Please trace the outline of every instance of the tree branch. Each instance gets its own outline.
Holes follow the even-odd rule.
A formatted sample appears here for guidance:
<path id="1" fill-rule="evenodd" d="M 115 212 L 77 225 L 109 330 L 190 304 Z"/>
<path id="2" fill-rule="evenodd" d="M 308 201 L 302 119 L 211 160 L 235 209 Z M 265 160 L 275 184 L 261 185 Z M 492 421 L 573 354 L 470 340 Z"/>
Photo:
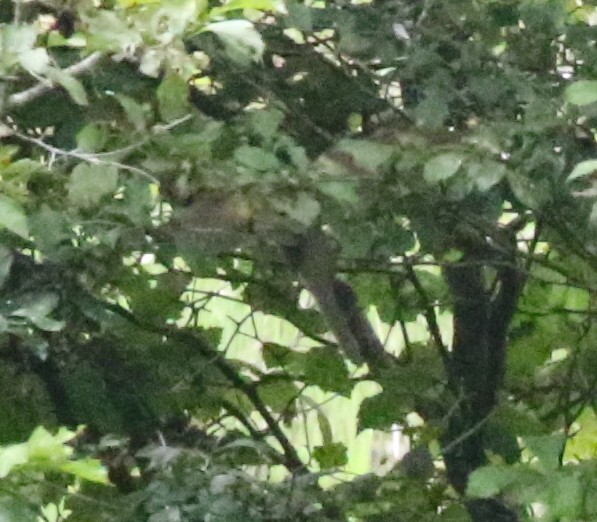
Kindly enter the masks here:
<path id="1" fill-rule="evenodd" d="M 335 253 L 328 237 L 320 230 L 312 229 L 299 238 L 296 244 L 286 248 L 286 255 L 291 265 L 298 273 L 304 285 L 317 301 L 322 315 L 341 347 L 349 358 L 358 363 L 366 362 L 372 370 L 384 367 L 393 361 L 392 356 L 387 352 L 358 304 L 357 296 L 351 286 L 336 277 Z"/>
<path id="2" fill-rule="evenodd" d="M 405 263 L 407 276 L 417 293 L 424 308 L 424 315 L 432 337 L 438 349 L 443 362 L 446 368 L 448 363 L 449 355 L 448 351 L 443 341 L 434 308 L 425 290 L 421 284 L 411 264 L 409 263 Z"/>
<path id="3" fill-rule="evenodd" d="M 231 364 L 220 353 L 215 350 L 200 337 L 193 333 L 169 328 L 160 327 L 142 322 L 130 312 L 117 305 L 95 300 L 106 309 L 124 318 L 128 321 L 143 329 L 178 341 L 197 350 L 204 356 L 212 361 L 233 386 L 247 396 L 257 411 L 261 415 L 268 427 L 272 435 L 280 445 L 284 454 L 284 465 L 290 472 L 300 472 L 305 470 L 305 466 L 299 457 L 294 447 L 267 408 L 266 404 L 262 400 L 254 386 L 244 381 Z"/>
<path id="4" fill-rule="evenodd" d="M 100 157 L 108 155 L 105 153 L 87 153 L 74 150 L 67 151 L 53 146 L 44 142 L 42 139 L 29 136 L 14 130 L 12 134 L 17 138 L 23 141 L 31 143 L 43 149 L 52 155 L 68 157 L 80 160 L 93 165 L 103 165 L 110 166 L 133 173 L 159 186 L 160 181 L 144 169 L 116 161 L 103 159 Z"/>
<path id="5" fill-rule="evenodd" d="M 57 86 L 48 80 L 37 84 L 27 89 L 13 94 L 8 97 L 6 104 L 6 108 L 10 109 L 22 106 L 53 90 Z M 73 76 L 79 75 L 95 67 L 104 55 L 99 52 L 95 52 L 80 61 L 64 69 L 63 72 Z"/>

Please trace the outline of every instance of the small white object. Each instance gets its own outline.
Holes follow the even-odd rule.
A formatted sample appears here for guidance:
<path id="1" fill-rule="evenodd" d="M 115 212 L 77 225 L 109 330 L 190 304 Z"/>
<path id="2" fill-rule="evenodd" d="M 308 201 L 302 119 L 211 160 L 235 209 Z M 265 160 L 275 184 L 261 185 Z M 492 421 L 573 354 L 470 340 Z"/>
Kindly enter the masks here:
<path id="1" fill-rule="evenodd" d="M 404 24 L 400 23 L 393 23 L 393 26 L 392 26 L 394 34 L 397 39 L 405 41 L 409 41 L 410 40 L 410 36 Z"/>

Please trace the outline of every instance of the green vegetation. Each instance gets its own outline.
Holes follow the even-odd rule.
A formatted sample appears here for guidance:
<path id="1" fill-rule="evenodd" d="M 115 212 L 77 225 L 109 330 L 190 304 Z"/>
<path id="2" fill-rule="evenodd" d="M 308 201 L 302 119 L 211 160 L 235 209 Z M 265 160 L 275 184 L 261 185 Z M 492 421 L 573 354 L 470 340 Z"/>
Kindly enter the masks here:
<path id="1" fill-rule="evenodd" d="M 91 522 L 421 522 L 597 521 L 597 184 L 597 97 L 596 2 L 576 0 L 310 0 L 213 0 L 0 0 L 0 521 Z M 399 426 L 411 450 L 401 459 L 384 448 Z"/>

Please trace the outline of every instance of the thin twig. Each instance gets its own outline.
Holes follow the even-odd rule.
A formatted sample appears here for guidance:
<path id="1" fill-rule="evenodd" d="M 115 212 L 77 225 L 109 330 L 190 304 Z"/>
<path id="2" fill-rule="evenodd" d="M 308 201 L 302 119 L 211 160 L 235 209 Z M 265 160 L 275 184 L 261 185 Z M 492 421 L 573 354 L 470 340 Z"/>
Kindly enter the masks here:
<path id="1" fill-rule="evenodd" d="M 426 291 L 421 284 L 413 268 L 410 264 L 406 264 L 407 277 L 413 285 L 420 298 L 422 304 L 424 308 L 424 315 L 428 324 L 429 330 L 436 345 L 439 351 L 443 361 L 447 369 L 447 365 L 449 357 L 448 350 L 443 341 L 441 333 L 433 305 L 430 301 Z"/>
<path id="2" fill-rule="evenodd" d="M 245 416 L 243 412 L 228 400 L 222 398 L 222 405 L 229 415 L 235 418 L 246 428 L 250 435 L 253 440 L 258 441 L 263 440 L 263 435 L 253 425 L 249 417 Z"/>
<path id="3" fill-rule="evenodd" d="M 130 312 L 118 305 L 96 300 L 96 302 L 108 310 L 125 319 L 129 322 L 147 331 L 155 333 L 164 337 L 173 339 L 187 346 L 194 348 L 203 356 L 213 361 L 220 371 L 235 389 L 241 392 L 248 398 L 267 425 L 272 435 L 280 445 L 284 454 L 284 466 L 293 473 L 304 471 L 305 466 L 298 455 L 295 448 L 280 427 L 253 385 L 245 381 L 234 366 L 199 336 L 189 331 L 182 331 L 166 328 L 143 322 Z"/>
<path id="4" fill-rule="evenodd" d="M 6 105 L 7 109 L 15 108 L 26 104 L 54 89 L 56 86 L 48 80 L 44 80 L 34 86 L 20 92 L 14 93 L 8 97 Z M 99 52 L 95 52 L 80 61 L 64 69 L 63 72 L 73 76 L 79 75 L 91 69 L 97 65 L 104 55 Z"/>
<path id="5" fill-rule="evenodd" d="M 175 127 L 192 119 L 193 115 L 189 113 L 183 116 L 168 123 L 164 124 L 157 124 L 152 127 L 152 131 L 157 134 L 158 133 L 162 133 L 171 130 Z"/>
<path id="6" fill-rule="evenodd" d="M 53 155 L 58 156 L 70 157 L 95 165 L 99 165 L 110 166 L 136 174 L 157 185 L 160 184 L 159 180 L 144 169 L 112 160 L 105 160 L 101 159 L 95 154 L 79 152 L 75 150 L 68 151 L 58 148 L 46 143 L 40 138 L 31 137 L 17 131 L 13 131 L 13 136 L 19 139 L 36 145 Z"/>
<path id="7" fill-rule="evenodd" d="M 401 331 L 403 338 L 404 343 L 407 356 L 411 357 L 412 353 L 412 345 L 405 321 L 403 319 L 399 319 L 398 322 L 400 326 Z"/>
<path id="8" fill-rule="evenodd" d="M 495 410 L 492 410 L 484 417 L 478 422 L 469 429 L 452 441 L 446 446 L 442 450 L 442 454 L 444 455 L 448 454 L 453 451 L 467 439 L 469 438 L 479 431 L 487 422 L 491 418 L 495 412 Z"/>

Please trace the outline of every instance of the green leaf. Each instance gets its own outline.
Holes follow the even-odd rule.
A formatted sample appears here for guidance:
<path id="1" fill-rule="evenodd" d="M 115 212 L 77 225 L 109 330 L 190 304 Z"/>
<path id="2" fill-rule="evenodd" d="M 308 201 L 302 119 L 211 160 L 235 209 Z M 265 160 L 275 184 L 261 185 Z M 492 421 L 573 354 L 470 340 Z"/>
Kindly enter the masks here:
<path id="1" fill-rule="evenodd" d="M 229 58 L 233 61 L 241 65 L 250 65 L 251 62 L 261 62 L 265 48 L 265 44 L 261 36 L 252 23 L 247 20 L 242 20 L 238 19 L 211 23 L 206 26 L 205 30 L 210 31 L 217 35 L 224 45 Z"/>
<path id="2" fill-rule="evenodd" d="M 55 436 L 41 426 L 33 431 L 27 442 L 8 446 L 0 449 L 0 478 L 4 478 L 15 468 L 26 465 L 45 471 L 58 471 L 71 474 L 85 480 L 104 484 L 108 484 L 107 472 L 99 460 L 89 459 L 71 460 L 73 448 L 66 444 L 75 437 L 76 433 L 61 427 Z"/>
<path id="3" fill-rule="evenodd" d="M 0 29 L 0 33 L 2 44 L 2 51 L 11 53 L 20 54 L 24 53 L 32 49 L 35 45 L 38 33 L 36 27 L 32 24 L 3 24 Z"/>
<path id="4" fill-rule="evenodd" d="M 522 405 L 504 401 L 496 408 L 494 416 L 494 421 L 503 427 L 514 436 L 539 435 L 545 434 L 546 426 L 540 421 L 535 412 L 527 408 Z"/>
<path id="5" fill-rule="evenodd" d="M 4 145 L 0 147 L 0 165 L 8 165 L 12 161 L 14 157 L 19 151 L 19 147 L 15 145 Z"/>
<path id="6" fill-rule="evenodd" d="M 187 286 L 188 276 L 181 272 L 172 271 L 157 275 L 150 280 L 142 278 L 132 278 L 123 284 L 128 294 L 131 309 L 141 318 L 147 322 L 158 321 L 164 317 L 178 317 L 183 305 L 180 298 Z"/>
<path id="7" fill-rule="evenodd" d="M 161 49 L 150 48 L 145 50 L 141 58 L 139 68 L 140 72 L 148 76 L 155 78 L 159 77 L 163 63 L 166 58 L 166 52 Z"/>
<path id="8" fill-rule="evenodd" d="M 565 436 L 557 435 L 545 435 L 543 436 L 529 436 L 523 437 L 524 444 L 538 459 L 543 468 L 551 470 L 559 469 L 560 465 L 560 460 L 566 441 Z"/>
<path id="9" fill-rule="evenodd" d="M 263 343 L 263 358 L 267 368 L 269 369 L 276 368 L 282 368 L 287 372 L 293 374 L 303 374 L 308 355 L 309 354 L 297 352 L 285 346 L 274 343 Z"/>
<path id="10" fill-rule="evenodd" d="M 22 299 L 21 307 L 11 313 L 11 316 L 25 318 L 41 330 L 53 332 L 60 331 L 64 326 L 64 322 L 51 319 L 48 315 L 58 306 L 58 298 L 56 294 L 45 292 L 47 293 L 37 293 Z"/>
<path id="11" fill-rule="evenodd" d="M 396 421 L 399 410 L 396 403 L 396 397 L 384 391 L 371 397 L 366 398 L 360 405 L 358 423 L 358 428 L 359 432 L 366 429 L 375 429 L 386 430 L 390 428 Z M 410 404 L 401 404 L 400 408 L 412 409 Z"/>
<path id="12" fill-rule="evenodd" d="M 393 324 L 400 316 L 398 312 L 399 307 L 399 303 L 389 287 L 387 277 L 376 274 L 364 274 L 356 276 L 352 281 L 353 288 L 359 297 L 360 304 L 366 309 L 370 306 L 374 306 L 382 321 L 389 324 Z M 366 237 L 371 234 L 357 228 L 360 237 Z"/>
<path id="13" fill-rule="evenodd" d="M 115 166 L 93 165 L 81 163 L 76 166 L 72 171 L 68 185 L 68 196 L 71 203 L 79 207 L 86 208 L 96 206 L 104 196 L 112 194 L 116 191 L 118 179 L 118 170 Z"/>
<path id="14" fill-rule="evenodd" d="M 75 431 L 71 430 L 67 427 L 61 426 L 58 430 L 55 435 L 53 435 L 54 440 L 61 444 L 65 444 L 69 442 L 76 437 L 77 433 Z M 67 446 L 67 455 L 71 455 L 71 446 Z M 39 430 L 48 432 L 42 427 L 36 429 L 33 433 L 34 434 Z"/>
<path id="15" fill-rule="evenodd" d="M 367 171 L 374 172 L 381 167 L 389 162 L 389 161 L 396 152 L 396 148 L 394 146 L 373 141 L 363 140 L 346 139 L 339 142 L 335 148 L 330 154 L 332 159 L 345 160 Z"/>
<path id="16" fill-rule="evenodd" d="M 3 166 L 0 162 L 0 174 L 2 178 L 6 183 L 6 196 L 12 195 L 20 197 L 23 196 L 23 187 L 18 185 L 33 178 L 38 174 L 48 173 L 47 169 L 42 165 L 40 161 L 29 158 L 25 158 L 10 162 L 6 162 Z M 15 192 L 11 191 L 11 180 L 14 184 Z"/>
<path id="17" fill-rule="evenodd" d="M 37 28 L 32 24 L 3 24 L 0 27 L 0 72 L 4 73 L 12 73 L 16 65 L 19 64 L 21 55 L 25 56 L 32 51 L 37 39 Z M 27 62 L 27 57 L 24 61 Z"/>
<path id="18" fill-rule="evenodd" d="M 547 499 L 549 515 L 555 520 L 582 520 L 583 498 L 587 489 L 581 482 L 578 476 L 559 476 L 555 475 L 551 482 Z M 588 492 L 586 494 L 592 495 L 594 491 Z"/>
<path id="19" fill-rule="evenodd" d="M 2 496 L 0 499 L 0 522 L 27 522 L 37 520 L 39 520 L 38 515 L 32 508 L 31 504 L 28 499 L 18 498 L 14 496 Z"/>
<path id="20" fill-rule="evenodd" d="M 157 90 L 157 95 L 160 113 L 163 120 L 167 122 L 174 120 L 188 113 L 189 108 L 188 95 L 188 84 L 182 77 L 176 74 L 169 74 L 161 83 Z"/>
<path id="21" fill-rule="evenodd" d="M 586 160 L 576 164 L 566 181 L 569 182 L 579 178 L 592 175 L 597 173 L 597 159 L 595 160 Z"/>
<path id="22" fill-rule="evenodd" d="M 149 5 L 150 4 L 160 3 L 161 0 L 118 0 L 118 6 L 127 9 L 137 6 Z"/>
<path id="23" fill-rule="evenodd" d="M 21 206 L 14 200 L 4 195 L 0 194 L 0 227 L 3 227 L 23 238 L 27 239 L 29 235 L 28 221 L 25 213 Z"/>
<path id="24" fill-rule="evenodd" d="M 155 197 L 152 193 L 151 185 L 146 182 L 148 181 L 135 178 L 129 178 L 122 183 L 124 189 L 123 194 L 123 205 L 118 207 L 118 210 L 113 210 L 122 214 L 127 220 L 136 225 L 141 226 L 147 226 L 151 218 L 151 210 L 155 204 Z"/>
<path id="25" fill-rule="evenodd" d="M 455 248 L 451 248 L 442 255 L 442 261 L 449 263 L 455 263 L 461 261 L 464 256 L 464 252 L 460 250 Z"/>
<path id="26" fill-rule="evenodd" d="M 160 0 L 160 8 L 156 10 L 153 18 L 147 28 L 150 32 L 151 36 L 162 43 L 169 43 L 175 37 L 179 38 L 183 36 L 189 25 L 195 23 L 199 14 L 204 11 L 208 4 L 207 0 Z"/>
<path id="27" fill-rule="evenodd" d="M 305 192 L 301 192 L 293 199 L 282 198 L 271 201 L 274 208 L 300 224 L 307 226 L 312 225 L 320 213 L 321 209 L 320 205 L 316 198 Z"/>
<path id="28" fill-rule="evenodd" d="M 335 200 L 341 203 L 345 203 L 350 205 L 354 205 L 358 203 L 359 199 L 357 183 L 353 180 L 345 179 L 347 180 L 323 180 L 317 182 L 317 187 L 320 192 L 326 196 Z"/>
<path id="29" fill-rule="evenodd" d="M 89 51 L 120 52 L 125 52 L 129 53 L 142 44 L 143 40 L 139 31 L 130 27 L 127 19 L 124 15 L 124 11 L 117 12 L 105 9 L 96 9 L 88 11 L 94 15 L 90 17 L 84 17 L 84 21 L 87 25 L 87 48 Z"/>
<path id="30" fill-rule="evenodd" d="M 26 464 L 29 460 L 29 451 L 25 442 L 20 444 L 16 444 L 0 448 L 0 478 L 4 478 L 16 467 Z"/>
<path id="31" fill-rule="evenodd" d="M 507 422 L 499 421 L 495 418 L 488 420 L 486 431 L 485 444 L 486 449 L 492 453 L 501 457 L 506 464 L 514 464 L 520 460 L 521 452 L 515 432 L 511 429 Z"/>
<path id="32" fill-rule="evenodd" d="M 79 80 L 72 75 L 63 70 L 53 68 L 48 71 L 48 77 L 53 81 L 59 84 L 64 88 L 75 103 L 82 106 L 88 106 L 88 98 L 84 87 L 80 80 Z"/>
<path id="33" fill-rule="evenodd" d="M 506 466 L 485 466 L 474 471 L 470 476 L 467 489 L 467 494 L 473 497 L 488 498 L 496 495 L 500 493 L 517 481 L 518 477 L 518 472 L 515 468 Z"/>
<path id="34" fill-rule="evenodd" d="M 45 521 L 52 522 L 60 522 L 59 516 L 59 512 L 58 507 L 55 503 L 51 503 L 41 507 L 41 511 L 43 515 Z"/>
<path id="35" fill-rule="evenodd" d="M 317 415 L 319 427 L 323 442 L 324 446 L 332 443 L 333 439 L 331 423 L 325 414 L 318 409 Z"/>
<path id="36" fill-rule="evenodd" d="M 235 11 L 247 9 L 266 11 L 273 11 L 275 6 L 273 0 L 232 0 L 220 6 L 214 7 L 209 11 L 209 18 L 216 18 L 221 16 L 221 15 Z"/>
<path id="37" fill-rule="evenodd" d="M 87 125 L 77 133 L 76 137 L 78 149 L 84 152 L 96 152 L 101 150 L 104 146 L 107 140 L 107 134 L 105 126 L 95 122 L 94 122 Z"/>
<path id="38" fill-rule="evenodd" d="M 30 217 L 30 231 L 34 238 L 37 246 L 46 254 L 52 254 L 67 242 L 71 235 L 72 230 L 68 219 L 64 214 L 50 209 L 45 203 L 39 210 Z"/>
<path id="39" fill-rule="evenodd" d="M 308 383 L 318 386 L 325 391 L 339 392 L 345 394 L 349 392 L 352 387 L 347 367 L 343 358 L 338 351 L 325 347 L 321 348 L 313 348 L 307 354 L 305 368 L 305 378 Z"/>
<path id="40" fill-rule="evenodd" d="M 18 56 L 21 66 L 32 74 L 41 74 L 45 73 L 49 66 L 50 62 L 50 58 L 45 48 L 36 48 L 20 53 Z"/>
<path id="41" fill-rule="evenodd" d="M 262 172 L 279 170 L 280 166 L 280 163 L 276 156 L 258 147 L 243 145 L 235 150 L 234 155 L 235 158 L 240 164 L 253 170 Z"/>
<path id="42" fill-rule="evenodd" d="M 63 428 L 55 435 L 53 435 L 41 425 L 33 431 L 27 443 L 29 451 L 29 457 L 32 462 L 45 463 L 51 469 L 53 468 L 52 463 L 60 463 L 71 456 L 74 451 L 72 447 L 64 445 L 74 437 L 75 433 Z"/>
<path id="43" fill-rule="evenodd" d="M 293 404 L 299 395 L 299 391 L 297 387 L 294 383 L 287 380 L 279 380 L 272 382 L 266 383 L 259 385 L 259 394 L 263 401 L 275 412 L 279 413 L 286 412 L 293 408 Z"/>
<path id="44" fill-rule="evenodd" d="M 280 126 L 284 119 L 284 114 L 282 111 L 275 109 L 270 109 L 266 110 L 259 110 L 250 114 L 250 124 L 253 130 L 265 140 L 269 140 L 275 136 Z"/>
<path id="45" fill-rule="evenodd" d="M 464 506 L 457 504 L 452 504 L 442 511 L 439 518 L 439 522 L 471 522 L 470 516 Z"/>
<path id="46" fill-rule="evenodd" d="M 597 447 L 597 414 L 590 408 L 585 408 L 576 421 L 580 428 L 566 444 L 565 455 L 565 460 L 575 459 L 586 460 L 593 458 Z"/>
<path id="47" fill-rule="evenodd" d="M 147 115 L 145 106 L 137 102 L 132 98 L 126 95 L 118 94 L 116 98 L 124 110 L 129 121 L 134 125 L 137 130 L 144 130 L 147 122 Z"/>
<path id="48" fill-rule="evenodd" d="M 88 481 L 103 484 L 108 484 L 109 482 L 106 468 L 102 465 L 100 460 L 94 459 L 80 459 L 65 461 L 60 467 L 60 471 L 67 473 Z"/>
<path id="49" fill-rule="evenodd" d="M 312 9 L 303 4 L 293 0 L 294 1 L 287 1 L 286 6 L 288 11 L 288 15 L 286 21 L 287 26 L 306 32 L 311 32 L 313 29 L 313 16 Z"/>
<path id="50" fill-rule="evenodd" d="M 433 96 L 429 95 L 413 109 L 414 116 L 419 126 L 433 130 L 434 129 L 439 129 L 443 126 L 446 119 L 450 114 L 450 112 L 447 101 L 440 96 L 436 95 Z"/>
<path id="51" fill-rule="evenodd" d="M 347 453 L 347 448 L 340 442 L 315 447 L 313 451 L 313 456 L 317 461 L 322 470 L 327 470 L 343 466 L 348 462 Z"/>
<path id="52" fill-rule="evenodd" d="M 582 80 L 574 83 L 566 88 L 564 95 L 567 102 L 575 105 L 582 106 L 597 102 L 597 81 L 593 80 Z"/>
<path id="53" fill-rule="evenodd" d="M 424 177 L 427 182 L 433 184 L 446 180 L 453 176 L 459 169 L 463 162 L 464 158 L 462 154 L 452 152 L 448 152 L 436 156 L 429 160 L 424 167 Z"/>
<path id="54" fill-rule="evenodd" d="M 277 149 L 287 154 L 290 159 L 291 164 L 295 167 L 300 171 L 303 171 L 307 169 L 309 165 L 309 159 L 304 148 L 300 146 L 292 144 L 294 145 L 281 146 Z M 277 143 L 277 145 L 280 144 L 280 138 Z"/>
<path id="55" fill-rule="evenodd" d="M 475 184 L 479 191 L 486 192 L 501 181 L 505 176 L 507 171 L 505 165 L 493 160 L 482 160 L 484 161 L 472 163 L 469 167 L 467 173 L 470 180 Z"/>

